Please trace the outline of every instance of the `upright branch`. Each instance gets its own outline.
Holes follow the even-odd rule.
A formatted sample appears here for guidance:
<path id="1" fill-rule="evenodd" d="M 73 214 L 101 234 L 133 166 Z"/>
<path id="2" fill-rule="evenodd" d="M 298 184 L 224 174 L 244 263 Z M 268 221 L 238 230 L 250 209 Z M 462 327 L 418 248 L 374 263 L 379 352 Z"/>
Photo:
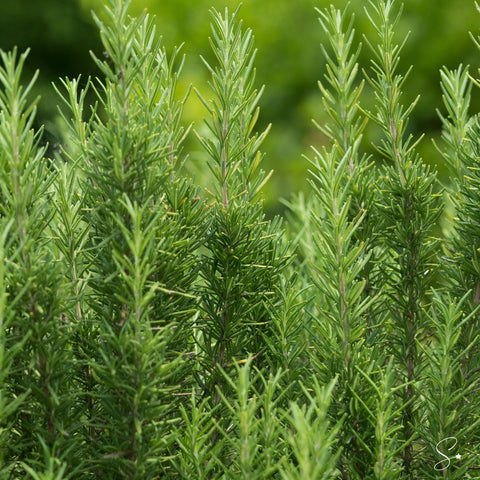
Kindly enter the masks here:
<path id="1" fill-rule="evenodd" d="M 475 340 L 478 330 L 478 314 L 471 314 L 478 306 L 480 302 L 479 252 L 480 242 L 477 225 L 480 217 L 478 189 L 480 185 L 478 171 L 480 150 L 477 136 L 480 129 L 478 119 L 469 113 L 472 86 L 476 82 L 470 78 L 468 68 L 461 65 L 455 70 L 443 69 L 441 73 L 441 86 L 443 94 L 443 100 L 447 115 L 437 112 L 443 124 L 441 145 L 437 146 L 452 174 L 448 192 L 454 212 L 451 222 L 453 226 L 449 233 L 449 254 L 444 257 L 448 274 L 449 287 L 453 287 L 453 291 L 457 300 L 462 299 L 465 314 L 470 317 L 463 325 L 458 348 L 462 358 L 462 373 L 465 378 L 471 378 L 476 374 L 473 360 L 478 352 L 478 347 L 467 348 Z"/>
<path id="2" fill-rule="evenodd" d="M 472 446 L 477 444 L 479 437 L 478 431 L 480 422 L 477 412 L 477 404 L 475 399 L 478 395 L 478 346 L 479 338 L 478 329 L 466 339 L 465 334 L 472 317 L 478 315 L 478 308 L 470 312 L 467 305 L 469 293 L 460 298 L 452 298 L 453 295 L 434 291 L 432 307 L 428 315 L 431 326 L 431 336 L 428 342 L 418 345 L 427 359 L 427 377 L 422 390 L 425 401 L 425 414 L 429 424 L 420 424 L 421 434 L 426 444 L 432 447 L 425 450 L 422 477 L 427 477 L 433 467 L 439 477 L 454 480 L 477 476 L 478 464 L 478 456 L 471 453 Z M 452 457 L 453 441 L 462 445 L 461 461 L 456 460 L 454 468 L 448 468 L 447 458 Z M 469 363 L 465 370 L 465 356 Z"/>
<path id="3" fill-rule="evenodd" d="M 321 25 L 328 35 L 330 46 L 323 48 L 327 70 L 324 81 L 319 84 L 329 122 L 324 126 L 317 125 L 331 141 L 331 149 L 313 150 L 315 155 L 311 170 L 314 197 L 313 226 L 314 245 L 311 274 L 315 287 L 315 334 L 313 342 L 316 347 L 312 360 L 316 368 L 329 380 L 334 371 L 339 378 L 332 402 L 332 412 L 335 419 L 340 420 L 346 415 L 352 419 L 350 434 L 338 436 L 339 468 L 343 479 L 366 476 L 372 461 L 356 438 L 359 432 L 372 434 L 372 428 L 362 417 L 364 412 L 349 400 L 355 396 L 370 397 L 372 389 L 359 387 L 357 367 L 369 369 L 366 365 L 370 362 L 372 353 L 367 342 L 367 326 L 375 321 L 369 317 L 373 299 L 370 293 L 368 274 L 371 254 L 367 232 L 371 228 L 368 218 L 373 199 L 371 184 L 372 179 L 366 156 L 359 153 L 361 139 L 366 120 L 360 109 L 359 98 L 364 83 L 357 80 L 359 48 L 353 51 L 354 32 L 353 19 L 347 23 L 347 14 L 332 7 L 319 12 Z"/>
<path id="4" fill-rule="evenodd" d="M 404 466 L 407 475 L 412 479 L 416 467 L 412 443 L 415 433 L 417 395 L 415 388 L 421 361 L 416 345 L 425 333 L 425 317 L 423 310 L 428 300 L 427 291 L 433 277 L 435 247 L 437 243 L 430 236 L 440 212 L 440 199 L 434 192 L 435 173 L 423 164 L 415 151 L 415 143 L 406 133 L 409 116 L 416 102 L 412 102 L 406 109 L 401 102 L 401 89 L 407 76 L 398 72 L 401 49 L 406 40 L 401 45 L 395 44 L 395 29 L 399 21 L 401 10 L 397 12 L 395 0 L 373 0 L 367 13 L 378 35 L 378 43 L 374 45 L 369 42 L 373 54 L 372 71 L 367 77 L 374 90 L 377 104 L 376 111 L 368 114 L 381 130 L 384 138 L 374 145 L 387 161 L 378 193 L 380 201 L 378 213 L 381 226 L 378 245 L 385 253 L 385 261 L 388 267 L 384 269 L 382 286 L 387 294 L 385 298 L 385 307 L 389 312 L 394 334 L 389 345 L 399 364 L 406 384 L 404 399 L 406 407 L 404 418 L 405 435 Z"/>
<path id="5" fill-rule="evenodd" d="M 14 415 L 20 408 L 26 397 L 26 392 L 16 398 L 12 396 L 8 384 L 8 380 L 12 370 L 18 361 L 17 359 L 24 345 L 23 341 L 16 342 L 13 346 L 8 341 L 8 333 L 15 318 L 15 309 L 11 302 L 7 301 L 9 269 L 7 262 L 3 260 L 7 258 L 6 251 L 8 248 L 7 239 L 11 235 L 10 230 L 13 224 L 12 220 L 8 221 L 3 216 L 0 220 L 0 243 L 0 475 L 7 477 L 11 464 L 11 458 L 9 454 L 11 451 L 13 438 L 10 433 L 14 424 Z"/>
<path id="6" fill-rule="evenodd" d="M 353 27 L 354 18 L 353 14 L 347 24 L 347 10 L 341 11 L 331 6 L 330 9 L 317 10 L 322 28 L 328 36 L 329 48 L 322 43 L 322 50 L 326 60 L 326 72 L 324 81 L 318 81 L 325 108 L 331 123 L 324 125 L 316 124 L 319 129 L 335 144 L 340 156 L 344 156 L 349 151 L 348 168 L 349 177 L 355 177 L 355 171 L 360 168 L 358 154 L 358 144 L 361 138 L 367 119 L 359 115 L 359 99 L 365 82 L 357 80 L 358 68 L 357 60 L 361 49 L 361 44 L 353 51 L 355 31 Z"/>
<path id="7" fill-rule="evenodd" d="M 72 399 L 66 392 L 74 371 L 71 352 L 67 347 L 71 332 L 68 326 L 62 323 L 59 310 L 60 276 L 54 245 L 49 240 L 53 210 L 51 201 L 53 176 L 50 167 L 51 162 L 45 158 L 46 147 L 41 145 L 43 131 L 33 129 L 37 100 L 31 102 L 29 98 L 36 76 L 24 87 L 21 82 L 22 70 L 29 51 L 19 56 L 17 50 L 7 53 L 1 51 L 0 82 L 0 221 L 8 234 L 3 240 L 4 254 L 0 260 L 8 265 L 9 277 L 4 291 L 9 304 L 6 308 L 7 315 L 4 325 L 8 325 L 8 330 L 2 332 L 3 348 L 17 352 L 17 344 L 22 345 L 5 380 L 11 398 L 22 398 L 22 405 L 17 417 L 18 422 L 9 439 L 5 463 L 7 465 L 18 456 L 30 464 L 35 464 L 44 470 L 50 458 L 56 458 L 61 463 L 55 451 L 73 444 L 60 435 L 61 431 L 74 433 L 72 429 L 77 416 L 69 410 Z M 75 463 L 75 459 L 68 459 L 70 467 Z"/>
<path id="8" fill-rule="evenodd" d="M 76 346 L 87 367 L 78 382 L 85 386 L 87 424 L 90 428 L 85 443 L 86 454 L 93 457 L 94 475 L 103 478 L 151 478 L 160 471 L 169 445 L 173 441 L 170 423 L 177 421 L 170 395 L 187 382 L 182 354 L 187 352 L 193 309 L 192 285 L 198 270 L 195 251 L 202 240 L 203 211 L 194 187 L 174 174 L 186 130 L 180 124 L 182 105 L 175 98 L 177 72 L 157 39 L 153 20 L 145 13 L 137 18 L 128 16 L 129 0 L 107 0 L 102 21 L 95 16 L 103 42 L 104 58 L 92 57 L 105 78 L 90 83 L 100 106 L 84 119 L 85 90 L 79 92 L 78 81 L 63 81 L 67 92 L 63 99 L 71 115 L 65 118 L 70 124 L 71 147 L 64 152 L 71 169 L 77 169 L 59 190 L 60 197 L 72 196 L 76 173 L 81 189 L 81 221 L 72 218 L 76 203 L 71 207 L 65 197 L 58 205 L 66 230 L 82 232 L 81 241 L 73 242 L 70 234 L 60 237 L 59 245 L 71 267 L 75 294 L 81 292 L 75 259 L 82 253 L 86 267 L 89 318 L 85 322 L 79 302 L 75 311 L 82 334 Z"/>
<path id="9" fill-rule="evenodd" d="M 266 347 L 263 336 L 269 327 L 270 315 L 265 303 L 275 304 L 274 289 L 279 273 L 285 263 L 285 255 L 280 244 L 280 221 L 265 222 L 259 193 L 268 178 L 259 168 L 262 157 L 259 148 L 267 132 L 256 134 L 254 130 L 258 115 L 258 102 L 262 92 L 254 89 L 255 71 L 253 65 L 255 55 L 251 30 L 244 31 L 238 19 L 238 10 L 231 16 L 227 9 L 224 16 L 213 10 L 211 47 L 216 59 L 215 65 L 203 60 L 211 74 L 210 87 L 214 97 L 209 101 L 200 96 L 209 113 L 205 123 L 209 132 L 205 135 L 196 134 L 208 155 L 207 165 L 212 173 L 213 197 L 211 230 L 206 243 L 207 251 L 202 269 L 204 286 L 201 290 L 203 315 L 199 323 L 200 330 L 199 345 L 202 351 L 203 374 L 207 393 L 212 395 L 214 403 L 218 404 L 220 400 L 218 389 L 231 388 L 216 368 L 230 369 L 233 362 L 244 359 L 249 354 L 255 358 L 255 364 L 259 366 Z"/>
<path id="10" fill-rule="evenodd" d="M 443 126 L 442 133 L 442 145 L 437 147 L 442 156 L 445 160 L 454 181 L 450 185 L 450 189 L 455 188 L 456 191 L 452 192 L 453 200 L 455 202 L 458 191 L 464 182 L 464 176 L 468 172 L 465 162 L 465 156 L 469 152 L 467 135 L 472 122 L 472 118 L 469 112 L 473 82 L 470 79 L 468 66 L 460 65 L 456 70 L 450 70 L 445 67 L 440 71 L 443 103 L 447 111 L 447 115 L 443 115 L 438 109 L 437 112 L 441 121 Z"/>
<path id="11" fill-rule="evenodd" d="M 375 181 L 369 156 L 360 153 L 360 147 L 364 129 L 368 120 L 361 110 L 360 98 L 365 82 L 358 79 L 359 66 L 357 61 L 362 47 L 360 42 L 355 50 L 354 14 L 348 18 L 347 8 L 340 12 L 332 6 L 328 9 L 318 10 L 320 23 L 328 38 L 329 45 L 322 44 L 322 49 L 326 62 L 326 73 L 323 81 L 318 82 L 328 119 L 327 123 L 321 125 L 314 121 L 315 125 L 325 134 L 335 148 L 339 158 L 348 155 L 348 169 L 341 181 L 349 191 L 350 203 L 348 218 L 352 222 L 358 214 L 363 214 L 363 219 L 353 236 L 365 244 L 365 250 L 372 252 L 370 246 L 373 226 L 370 220 L 373 202 L 373 186 Z M 366 262 L 361 276 L 365 279 L 365 296 L 372 296 L 370 281 L 371 262 Z"/>

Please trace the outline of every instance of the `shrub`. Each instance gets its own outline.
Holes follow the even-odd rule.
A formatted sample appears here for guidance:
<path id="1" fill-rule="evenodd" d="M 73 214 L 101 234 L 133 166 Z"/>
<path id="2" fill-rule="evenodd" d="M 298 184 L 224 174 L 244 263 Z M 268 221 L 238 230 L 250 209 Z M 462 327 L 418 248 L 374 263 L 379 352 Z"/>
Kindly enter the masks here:
<path id="1" fill-rule="evenodd" d="M 466 67 L 440 72 L 447 114 L 439 114 L 444 126 L 443 143 L 437 147 L 452 172 L 452 183 L 442 192 L 433 169 L 425 166 L 417 153 L 418 139 L 407 132 L 408 118 L 415 105 L 403 105 L 401 89 L 409 74 L 398 71 L 401 48 L 394 31 L 401 11 L 394 0 L 371 0 L 365 11 L 378 36 L 366 40 L 372 56 L 361 81 L 353 19 L 333 7 L 317 12 L 329 42 L 323 47 L 327 73 L 319 84 L 330 123 L 318 126 L 327 142 L 312 149 L 310 188 L 290 202 L 289 222 L 265 218 L 261 190 L 271 174 L 261 170 L 261 145 L 268 132 L 255 132 L 262 89 L 256 90 L 253 35 L 239 20 L 239 12 L 212 12 L 212 61 L 204 63 L 211 75 L 211 98 L 200 97 L 207 110 L 205 124 L 193 130 L 207 155 L 211 183 L 203 189 L 190 178 L 183 141 L 193 128 L 182 124 L 183 100 L 175 87 L 183 63 L 177 50 L 169 56 L 157 39 L 153 20 L 145 13 L 137 18 L 128 17 L 128 0 L 107 0 L 101 19 L 95 16 L 104 46 L 103 58 L 92 55 L 102 79 L 63 79 L 57 87 L 64 134 L 58 156 L 48 159 L 41 131 L 33 131 L 36 103 L 28 99 L 34 79 L 23 88 L 20 79 L 27 53 L 1 52 L 0 87 L 0 478 L 69 479 L 241 478 L 246 479 L 352 479 L 476 478 L 479 416 L 475 405 L 479 377 L 478 312 L 480 293 L 478 189 L 479 119 L 468 111 L 473 80 Z M 363 133 L 367 121 L 377 126 L 376 156 L 365 155 Z M 438 224 L 446 203 L 456 210 L 447 233 L 438 239 Z M 376 105 L 363 106 L 364 91 L 374 96 Z M 96 98 L 96 105 L 86 105 L 89 90 Z"/>

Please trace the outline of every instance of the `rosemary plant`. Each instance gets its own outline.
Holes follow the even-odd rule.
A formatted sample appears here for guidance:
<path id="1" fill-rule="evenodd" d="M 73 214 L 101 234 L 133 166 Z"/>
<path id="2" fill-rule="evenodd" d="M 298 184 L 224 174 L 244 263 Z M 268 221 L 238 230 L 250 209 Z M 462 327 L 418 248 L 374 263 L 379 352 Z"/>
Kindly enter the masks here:
<path id="1" fill-rule="evenodd" d="M 201 290 L 203 313 L 198 322 L 200 329 L 199 345 L 202 351 L 203 379 L 207 393 L 218 403 L 222 388 L 223 376 L 217 368 L 228 369 L 251 354 L 259 368 L 262 364 L 267 344 L 264 339 L 270 327 L 271 320 L 267 303 L 271 305 L 286 257 L 281 241 L 280 219 L 265 221 L 259 196 L 261 189 L 270 175 L 265 175 L 260 168 L 261 155 L 259 148 L 268 130 L 258 135 L 253 133 L 259 112 L 257 105 L 261 94 L 254 87 L 255 71 L 253 65 L 255 55 L 251 30 L 243 31 L 238 19 L 238 9 L 231 17 L 226 9 L 225 17 L 213 10 L 212 48 L 218 63 L 215 67 L 204 61 L 213 76 L 210 85 L 215 97 L 210 101 L 202 99 L 211 117 L 205 121 L 211 135 L 196 134 L 209 156 L 208 166 L 213 176 L 211 215 L 212 221 L 205 246 L 207 250 L 201 272 L 204 284 Z"/>
<path id="2" fill-rule="evenodd" d="M 291 425 L 296 434 L 289 437 L 294 455 L 293 462 L 289 463 L 281 472 L 281 478 L 288 480 L 299 480 L 303 478 L 326 479 L 337 477 L 336 458 L 338 452 L 332 455 L 332 447 L 335 441 L 335 437 L 338 432 L 340 425 L 338 424 L 330 428 L 327 416 L 327 412 L 335 382 L 334 381 L 322 388 L 314 381 L 312 393 L 306 392 L 309 399 L 309 405 L 303 408 L 294 402 L 291 406 Z"/>
<path id="3" fill-rule="evenodd" d="M 10 326 L 13 322 L 15 311 L 7 300 L 8 272 L 8 264 L 2 261 L 0 265 L 0 380 L 1 384 L 0 394 L 0 474 L 4 476 L 8 476 L 8 471 L 13 465 L 9 463 L 11 448 L 10 444 L 11 436 L 10 432 L 14 424 L 14 415 L 25 399 L 26 393 L 22 394 L 16 398 L 12 396 L 7 387 L 7 381 L 16 359 L 21 352 L 23 342 L 19 342 L 13 346 L 9 345 L 6 341 Z M 1 225 L 3 234 L 0 240 L 0 253 L 2 258 L 5 258 L 6 243 L 9 235 L 9 231 L 12 224 L 5 222 L 3 218 Z"/>
<path id="4" fill-rule="evenodd" d="M 378 192 L 379 220 L 381 224 L 377 231 L 379 240 L 385 249 L 382 288 L 384 292 L 383 300 L 388 311 L 393 333 L 388 340 L 388 347 L 397 360 L 405 385 L 403 400 L 405 407 L 403 419 L 404 425 L 404 467 L 407 478 L 414 478 L 417 463 L 415 446 L 412 442 L 416 436 L 415 429 L 419 421 L 417 403 L 419 395 L 415 392 L 422 367 L 422 358 L 418 351 L 417 342 L 422 342 L 427 329 L 425 310 L 428 299 L 428 290 L 434 275 L 434 266 L 437 243 L 432 237 L 432 231 L 441 211 L 440 197 L 434 194 L 435 173 L 422 162 L 415 150 L 413 139 L 406 132 L 409 115 L 416 102 L 405 108 L 401 102 L 401 89 L 407 77 L 397 71 L 402 45 L 395 44 L 394 31 L 400 14 L 393 0 L 371 2 L 367 13 L 378 35 L 378 45 L 370 44 L 373 56 L 372 73 L 367 76 L 374 89 L 377 102 L 377 110 L 369 114 L 370 119 L 376 123 L 383 133 L 384 138 L 376 147 L 388 162 L 383 170 Z"/>
<path id="5" fill-rule="evenodd" d="M 1 192 L 0 219 L 5 229 L 2 233 L 3 264 L 2 269 L 2 343 L 4 367 L 2 392 L 4 399 L 11 399 L 4 415 L 12 414 L 11 409 L 16 406 L 14 425 L 8 432 L 7 441 L 2 450 L 5 466 L 12 475 L 25 475 L 25 469 L 34 468 L 38 470 L 64 468 L 64 459 L 74 473 L 75 461 L 70 455 L 73 444 L 69 434 L 76 415 L 71 411 L 75 400 L 68 388 L 74 371 L 72 354 L 69 348 L 71 329 L 60 313 L 61 276 L 49 227 L 54 211 L 50 200 L 53 176 L 44 149 L 40 144 L 42 132 L 32 130 L 36 106 L 27 99 L 36 77 L 24 88 L 20 82 L 22 70 L 28 51 L 19 56 L 15 51 L 1 54 L 0 81 L 2 89 L 0 95 L 0 186 Z"/>
<path id="6" fill-rule="evenodd" d="M 436 478 L 439 471 L 448 479 L 466 478 L 475 467 L 476 456 L 472 451 L 472 447 L 478 437 L 476 433 L 480 420 L 472 403 L 474 390 L 479 387 L 471 379 L 470 371 L 465 369 L 465 358 L 475 348 L 478 341 L 478 332 L 471 340 L 470 344 L 459 346 L 466 327 L 477 312 L 473 311 L 468 315 L 462 312 L 469 293 L 459 300 L 454 300 L 448 296 L 442 297 L 435 292 L 433 307 L 429 316 L 431 321 L 433 334 L 431 340 L 425 345 L 419 345 L 428 361 L 428 378 L 424 385 L 426 412 L 428 420 L 422 427 L 422 437 L 426 440 L 425 457 L 431 459 L 429 464 L 434 463 L 434 471 L 423 467 L 422 474 L 425 478 Z M 461 463 L 456 457 L 457 451 L 454 456 L 449 453 L 455 443 L 461 443 L 462 447 Z M 445 461 L 449 457 L 456 459 L 453 468 L 447 469 L 447 464 L 451 460 Z"/>
<path id="7" fill-rule="evenodd" d="M 172 441 L 170 423 L 176 421 L 178 413 L 169 399 L 182 388 L 177 382 L 188 350 L 188 322 L 193 313 L 193 297 L 189 290 L 196 271 L 194 252 L 202 237 L 198 233 L 202 213 L 194 188 L 176 178 L 175 168 L 184 132 L 179 123 L 182 105 L 174 100 L 176 75 L 170 62 L 156 40 L 153 23 L 146 14 L 136 19 L 127 17 L 129 3 L 113 0 L 106 4 L 104 22 L 96 18 L 105 48 L 105 60 L 93 58 L 106 79 L 87 85 L 95 90 L 100 107 L 84 120 L 85 90 L 78 92 L 78 81 L 64 81 L 68 93 L 64 99 L 72 114 L 72 136 L 76 141 L 70 159 L 73 168 L 79 165 L 83 200 L 75 199 L 69 209 L 66 194 L 72 196 L 75 184 L 75 173 L 68 173 L 61 189 L 59 208 L 64 214 L 67 230 L 61 242 L 73 285 L 75 321 L 81 324 L 78 351 L 85 364 L 79 384 L 84 388 L 85 439 L 95 476 L 103 478 L 151 478 L 163 468 L 162 464 Z M 86 280 L 88 290 L 88 316 L 82 313 L 83 295 L 79 288 Z M 81 281 L 76 260 L 78 251 L 85 257 Z"/>
<path id="8" fill-rule="evenodd" d="M 318 126 L 327 143 L 313 148 L 310 190 L 287 202 L 293 219 L 285 230 L 280 217 L 269 220 L 263 212 L 262 189 L 271 174 L 263 172 L 261 146 L 269 130 L 255 133 L 262 90 L 255 87 L 255 51 L 252 31 L 244 29 L 238 13 L 212 11 L 212 60 L 203 60 L 210 74 L 211 99 L 199 95 L 209 114 L 203 126 L 194 130 L 206 154 L 205 167 L 211 174 L 208 189 L 200 189 L 190 177 L 183 143 L 191 128 L 181 121 L 185 101 L 176 88 L 183 62 L 177 49 L 169 56 L 157 38 L 153 19 L 145 12 L 135 19 L 128 15 L 130 0 L 105 0 L 104 12 L 94 15 L 103 43 L 103 56 L 92 56 L 101 78 L 63 79 L 56 88 L 61 102 L 61 152 L 53 159 L 47 158 L 41 130 L 33 129 L 37 101 L 29 98 L 35 77 L 23 87 L 20 76 L 28 54 L 0 53 L 0 477 L 5 480 L 130 479 L 286 479 L 391 480 L 477 478 L 480 418 L 478 414 L 480 269 L 479 198 L 480 119 L 469 111 L 474 84 L 467 67 L 440 71 L 446 113 L 439 113 L 444 128 L 439 149 L 454 178 L 447 189 L 453 217 L 443 243 L 432 238 L 443 207 L 434 169 L 424 165 L 416 152 L 417 142 L 406 131 L 414 103 L 405 108 L 401 91 L 409 75 L 399 72 L 400 46 L 395 41 L 400 11 L 395 0 L 371 0 L 366 11 L 378 38 L 369 41 L 372 62 L 362 81 L 353 17 L 333 7 L 317 11 L 328 42 L 324 42 L 325 75 L 319 85 L 328 121 Z M 367 156 L 363 136 L 368 123 L 375 138 L 376 155 Z M 366 109 L 363 95 L 373 91 L 375 105 Z M 89 92 L 97 101 L 88 106 Z"/>
<path id="9" fill-rule="evenodd" d="M 468 454 L 459 467 L 455 468 L 452 478 L 460 478 L 477 467 L 471 463 L 477 456 L 471 449 L 479 440 L 477 425 L 478 415 L 474 406 L 477 393 L 478 363 L 478 306 L 480 302 L 479 259 L 478 255 L 479 239 L 477 228 L 478 211 L 477 202 L 479 148 L 477 136 L 480 129 L 477 116 L 471 116 L 469 112 L 472 85 L 477 81 L 472 81 L 468 74 L 468 67 L 459 66 L 454 72 L 444 69 L 441 73 L 441 81 L 444 103 L 448 116 L 440 115 L 444 128 L 442 136 L 443 146 L 440 150 L 452 174 L 453 181 L 449 191 L 455 213 L 453 220 L 453 231 L 448 238 L 448 253 L 445 257 L 445 268 L 448 272 L 449 286 L 453 291 L 456 304 L 451 298 L 439 303 L 438 311 L 443 315 L 445 325 L 435 323 L 437 329 L 441 328 L 446 330 L 437 335 L 438 348 L 446 354 L 442 361 L 443 370 L 448 372 L 449 384 L 440 383 L 441 389 L 433 398 L 437 412 L 440 407 L 448 416 L 437 424 L 447 431 L 456 430 L 450 434 L 468 448 Z M 443 449 L 449 446 L 442 443 L 439 448 Z M 437 438 L 444 437 L 443 430 Z"/>
<path id="10" fill-rule="evenodd" d="M 314 195 L 313 231 L 315 246 L 311 274 L 315 287 L 314 337 L 311 342 L 315 347 L 312 363 L 326 382 L 335 374 L 338 380 L 333 397 L 331 412 L 336 422 L 349 418 L 337 440 L 339 452 L 339 468 L 343 478 L 365 478 L 372 461 L 358 438 L 359 434 L 364 438 L 374 435 L 369 423 L 364 421 L 365 414 L 351 398 L 361 396 L 368 398 L 373 394 L 358 378 L 357 367 L 366 368 L 371 359 L 376 358 L 367 341 L 368 326 L 371 322 L 367 314 L 374 298 L 367 294 L 368 269 L 371 254 L 363 235 L 367 228 L 366 207 L 370 202 L 365 194 L 370 192 L 371 176 L 367 170 L 367 158 L 359 152 L 362 133 L 366 120 L 360 113 L 358 101 L 363 85 L 356 80 L 359 49 L 353 52 L 354 31 L 352 21 L 347 23 L 347 13 L 331 8 L 319 12 L 321 25 L 328 36 L 332 53 L 322 48 L 328 64 L 324 82 L 319 82 L 324 104 L 331 123 L 324 126 L 317 125 L 330 140 L 332 148 L 313 149 L 315 154 L 311 170 Z"/>

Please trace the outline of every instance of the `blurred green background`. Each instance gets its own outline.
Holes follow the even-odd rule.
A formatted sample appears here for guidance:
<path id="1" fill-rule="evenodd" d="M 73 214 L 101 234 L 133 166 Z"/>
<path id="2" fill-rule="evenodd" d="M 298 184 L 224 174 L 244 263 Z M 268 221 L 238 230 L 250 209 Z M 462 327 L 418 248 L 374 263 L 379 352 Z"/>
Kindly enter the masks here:
<path id="1" fill-rule="evenodd" d="M 241 13 L 245 25 L 253 29 L 258 50 L 256 65 L 258 85 L 267 85 L 261 103 L 260 130 L 272 122 L 272 129 L 263 148 L 266 154 L 264 168 L 275 172 L 266 191 L 267 209 L 271 214 L 282 209 L 279 198 L 288 198 L 294 193 L 306 187 L 308 163 L 301 155 L 309 153 L 309 145 L 318 145 L 324 140 L 311 122 L 312 117 L 322 123 L 324 114 L 317 82 L 325 73 L 320 45 L 325 39 L 314 8 L 328 6 L 332 0 L 244 0 Z M 439 136 L 441 127 L 436 112 L 436 108 L 442 108 L 439 69 L 444 65 L 454 69 L 460 63 L 471 65 L 471 73 L 476 77 L 480 56 L 469 35 L 480 33 L 480 17 L 473 0 L 406 0 L 398 33 L 400 42 L 409 30 L 411 35 L 403 51 L 401 71 L 415 65 L 405 86 L 404 101 L 408 105 L 419 93 L 421 97 L 413 114 L 409 129 L 416 136 L 425 133 L 419 149 L 426 162 L 438 166 L 442 176 L 446 176 L 441 159 L 430 140 Z M 36 91 L 42 96 L 37 121 L 46 127 L 47 138 L 54 145 L 57 134 L 57 98 L 50 83 L 63 76 L 96 75 L 97 71 L 89 55 L 89 49 L 101 55 L 102 50 L 96 28 L 91 19 L 90 10 L 100 11 L 101 0 L 0 0 L 0 49 L 7 50 L 16 45 L 21 50 L 31 47 L 28 63 L 29 75 L 37 68 L 41 71 Z M 209 58 L 210 6 L 222 10 L 227 6 L 232 10 L 238 6 L 239 0 L 132 0 L 132 15 L 145 8 L 156 17 L 157 29 L 168 52 L 182 43 L 186 61 L 178 93 L 183 94 L 192 82 L 207 98 L 209 94 L 206 84 L 208 77 L 199 55 Z M 356 38 L 361 40 L 363 34 L 375 41 L 374 32 L 363 10 L 366 1 L 352 0 L 348 10 L 356 15 Z M 186 106 L 185 121 L 201 125 L 205 110 L 193 93 Z M 193 134 L 188 143 L 192 167 L 202 183 L 203 157 Z M 363 68 L 369 69 L 369 51 L 364 41 L 360 62 Z M 367 151 L 377 132 L 372 128 L 366 131 L 365 143 Z M 373 107 L 373 99 L 367 87 L 363 99 L 364 107 Z M 478 110 L 478 94 L 474 92 L 473 112 Z M 337 7 L 344 7 L 347 2 L 338 0 L 332 3 Z"/>

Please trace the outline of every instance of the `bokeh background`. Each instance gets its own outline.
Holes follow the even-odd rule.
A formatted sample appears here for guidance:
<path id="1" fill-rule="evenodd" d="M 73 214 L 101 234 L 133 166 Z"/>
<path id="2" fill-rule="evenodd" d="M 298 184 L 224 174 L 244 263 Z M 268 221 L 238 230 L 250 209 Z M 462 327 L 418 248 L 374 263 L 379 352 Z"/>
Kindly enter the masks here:
<path id="1" fill-rule="evenodd" d="M 266 86 L 261 102 L 260 130 L 271 123 L 272 128 L 263 148 L 266 154 L 264 168 L 275 172 L 265 193 L 267 211 L 272 214 L 282 210 L 281 198 L 289 198 L 296 192 L 306 188 L 308 163 L 302 156 L 309 153 L 309 145 L 320 145 L 324 140 L 312 123 L 312 118 L 322 123 L 324 114 L 317 82 L 326 73 L 320 43 L 326 41 L 314 7 L 323 8 L 332 3 L 337 7 L 344 7 L 348 2 L 341 0 L 244 0 L 240 14 L 246 26 L 253 29 L 258 50 L 256 65 L 258 84 Z M 0 48 L 7 51 L 17 45 L 20 51 L 31 48 L 28 60 L 26 78 L 39 68 L 40 74 L 35 93 L 42 96 L 38 112 L 38 123 L 45 125 L 46 137 L 53 146 L 58 136 L 57 98 L 51 84 L 61 77 L 94 76 L 98 73 L 89 54 L 90 49 L 101 56 L 102 49 L 98 33 L 91 16 L 91 10 L 101 12 L 101 0 L 0 0 Z M 444 65 L 453 69 L 461 63 L 471 65 L 470 73 L 477 78 L 480 64 L 480 53 L 472 42 L 469 32 L 480 34 L 480 17 L 473 0 L 405 0 L 403 14 L 398 30 L 399 40 L 411 32 L 402 54 L 401 70 L 406 71 L 410 65 L 414 67 L 405 85 L 404 100 L 406 105 L 421 95 L 408 129 L 416 136 L 426 134 L 419 147 L 425 161 L 438 167 L 442 180 L 448 181 L 442 162 L 431 141 L 439 137 L 441 126 L 435 109 L 442 108 L 439 69 Z M 156 17 L 157 30 L 168 52 L 181 43 L 186 60 L 179 88 L 179 95 L 184 94 L 192 83 L 208 98 L 207 73 L 198 55 L 209 57 L 210 7 L 236 9 L 239 0 L 132 0 L 132 15 L 146 9 Z M 355 14 L 356 38 L 360 41 L 364 35 L 375 41 L 375 34 L 364 12 L 366 1 L 351 0 L 348 11 Z M 193 134 L 188 143 L 191 167 L 202 184 L 204 158 Z M 185 109 L 185 122 L 194 122 L 200 129 L 205 110 L 195 95 L 190 95 Z M 369 69 L 369 51 L 364 41 L 359 63 L 364 69 Z M 366 130 L 365 146 L 367 150 L 377 134 L 373 127 Z M 366 87 L 362 102 L 367 108 L 373 106 L 373 98 Z M 479 109 L 478 93 L 474 91 L 473 112 Z"/>

